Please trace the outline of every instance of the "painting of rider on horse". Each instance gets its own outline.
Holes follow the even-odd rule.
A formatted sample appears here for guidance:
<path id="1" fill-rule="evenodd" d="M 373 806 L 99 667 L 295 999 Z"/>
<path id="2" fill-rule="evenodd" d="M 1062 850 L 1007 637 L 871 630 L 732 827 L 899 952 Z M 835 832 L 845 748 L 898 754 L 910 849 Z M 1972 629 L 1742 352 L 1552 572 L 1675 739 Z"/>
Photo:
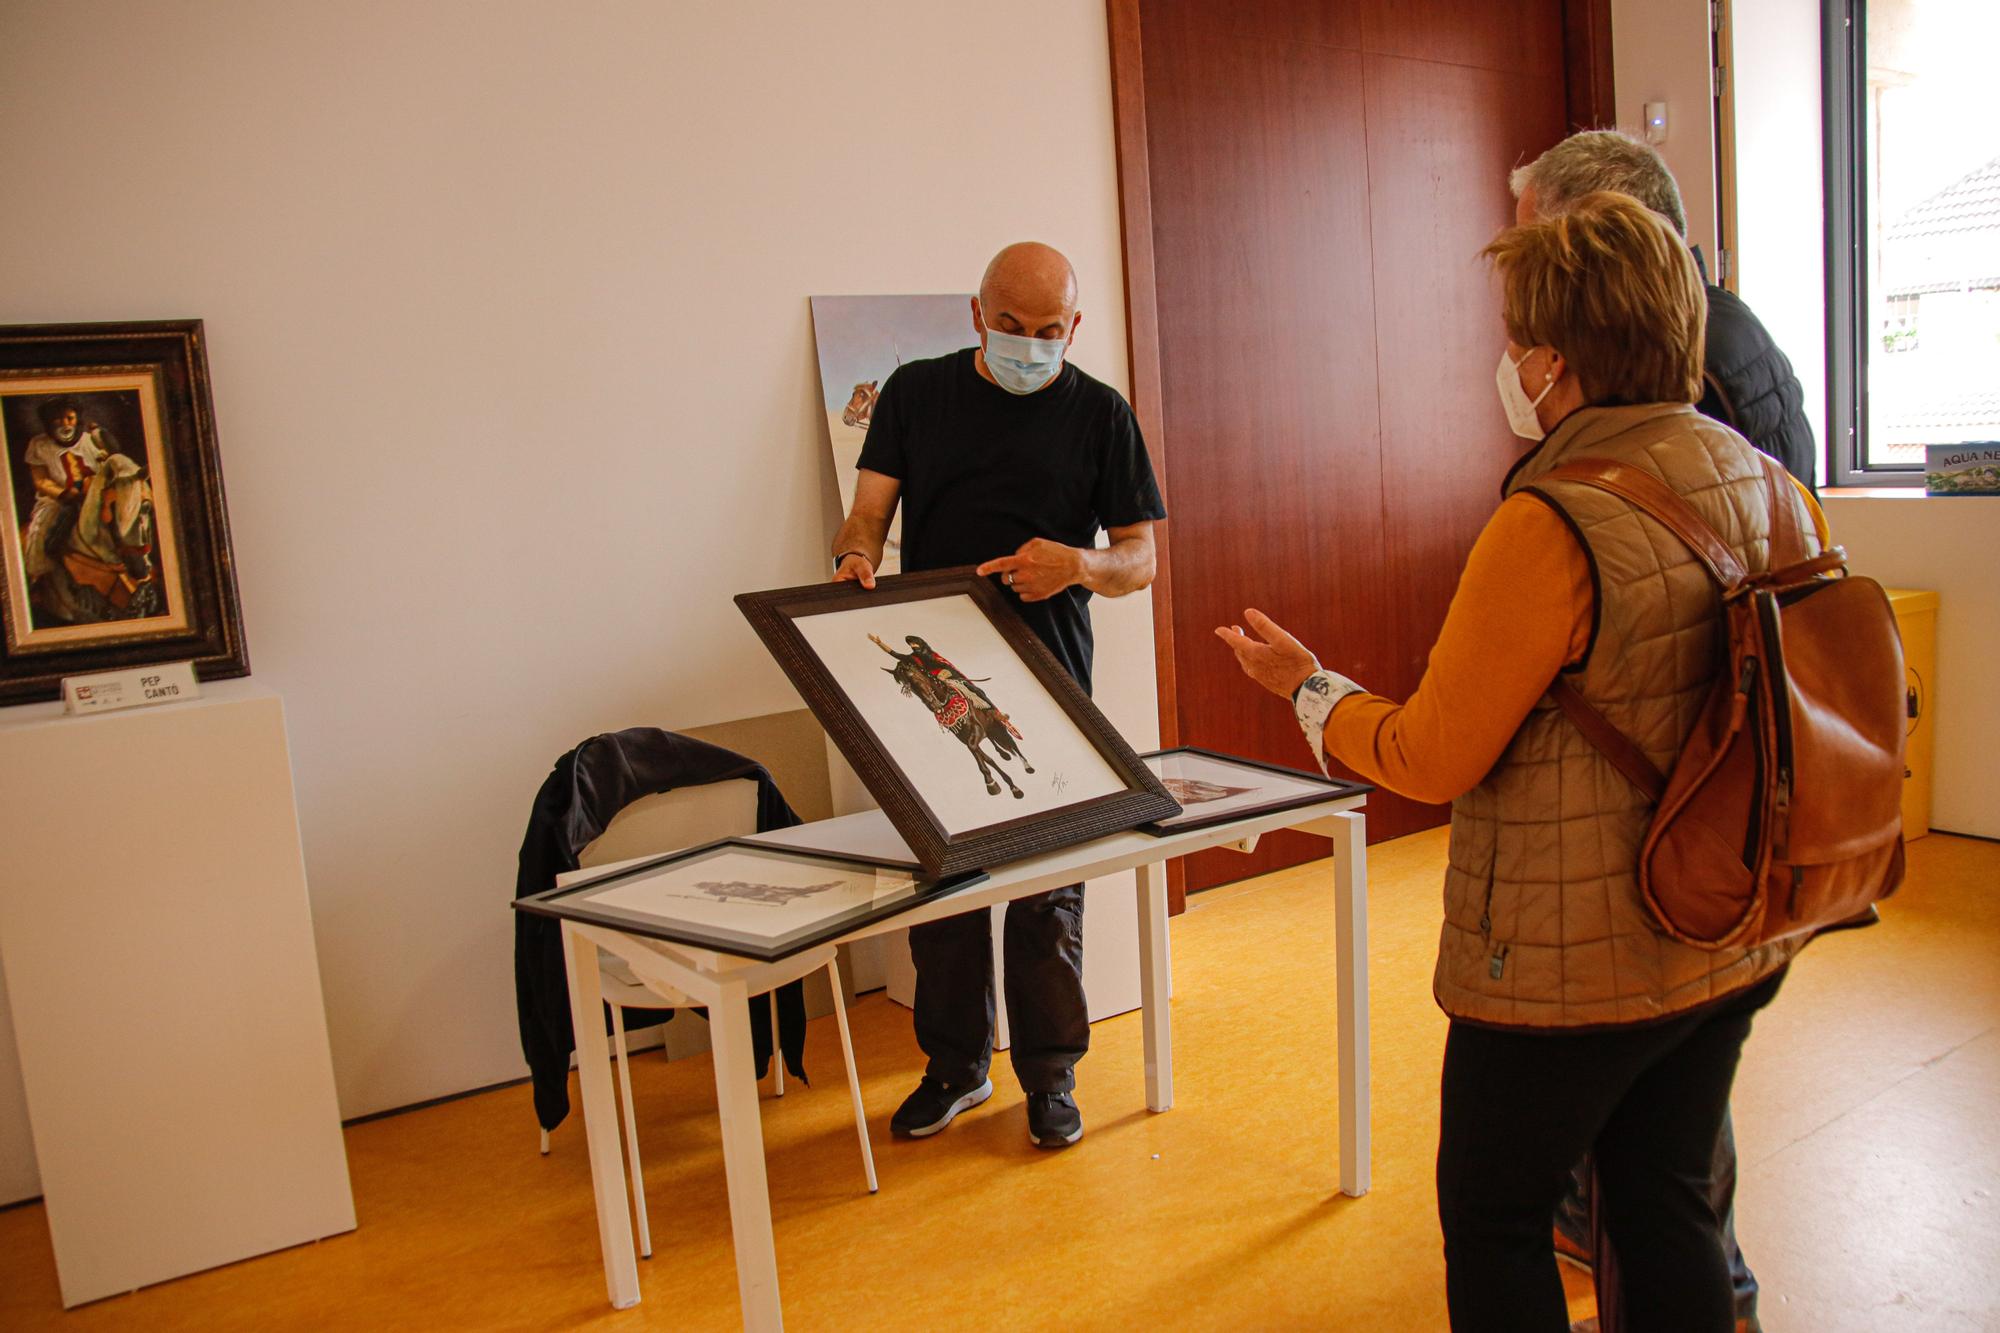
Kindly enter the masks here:
<path id="1" fill-rule="evenodd" d="M 1023 752 L 1021 732 L 981 687 L 991 678 L 971 678 L 916 634 L 905 637 L 909 652 L 898 652 L 876 635 L 868 638 L 895 660 L 896 665 L 883 670 L 892 676 L 903 694 L 917 699 L 930 711 L 938 726 L 968 749 L 989 795 L 999 795 L 1002 782 L 1016 800 L 1025 795 L 1004 766 L 1003 761 L 1019 760 L 1028 775 L 1036 771 Z"/>
<path id="2" fill-rule="evenodd" d="M 7 396 L 0 433 L 11 444 L 26 439 L 13 459 L 11 483 L 22 580 L 28 590 L 32 630 L 147 619 L 166 614 L 152 483 L 146 463 L 136 390 L 39 397 Z"/>

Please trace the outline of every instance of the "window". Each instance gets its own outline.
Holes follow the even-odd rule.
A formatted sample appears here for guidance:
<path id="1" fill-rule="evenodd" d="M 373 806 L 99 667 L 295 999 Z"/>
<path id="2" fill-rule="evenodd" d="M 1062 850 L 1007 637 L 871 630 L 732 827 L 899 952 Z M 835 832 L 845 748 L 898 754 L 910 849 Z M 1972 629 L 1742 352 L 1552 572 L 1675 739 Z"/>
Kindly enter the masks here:
<path id="1" fill-rule="evenodd" d="M 1988 106 L 1993 53 L 2000 48 L 2000 5 L 1991 0 L 1826 0 L 1826 168 L 1829 286 L 1829 477 L 1838 484 L 1919 483 L 1926 445 L 2000 440 L 2000 121 Z"/>

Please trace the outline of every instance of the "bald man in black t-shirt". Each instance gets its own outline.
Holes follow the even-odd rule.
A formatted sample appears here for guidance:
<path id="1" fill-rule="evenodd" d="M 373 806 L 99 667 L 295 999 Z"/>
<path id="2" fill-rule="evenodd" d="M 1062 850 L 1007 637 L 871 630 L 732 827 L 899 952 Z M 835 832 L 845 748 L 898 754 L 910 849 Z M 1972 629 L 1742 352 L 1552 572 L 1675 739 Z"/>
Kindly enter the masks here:
<path id="1" fill-rule="evenodd" d="M 910 572 L 971 565 L 1009 589 L 1023 618 L 1087 692 L 1091 686 L 1093 644 L 1088 608 L 1091 595 L 1122 596 L 1148 587 L 1155 573 L 1154 522 L 1166 517 L 1135 418 L 1120 394 L 1069 364 L 1065 355 L 1080 322 L 1074 271 L 1062 254 L 1042 244 L 1007 246 L 990 264 L 970 308 L 981 346 L 901 366 L 881 389 L 861 456 L 854 505 L 833 546 L 838 578 L 873 588 L 891 518 L 901 502 L 903 565 Z M 1010 903 L 1003 942 L 1012 1063 L 1028 1099 L 1030 1140 L 1050 1149 L 1076 1142 L 1083 1130 L 1073 1094 L 1075 1064 L 1089 1047 L 1089 1025 L 1082 983 L 1081 885 Z M 995 1020 L 989 914 L 984 909 L 911 929 L 911 950 L 918 971 L 914 1028 L 929 1063 L 922 1081 L 891 1120 L 898 1136 L 925 1138 L 989 1097 Z M 1101 527 L 1111 538 L 1105 549 L 1094 545 Z"/>

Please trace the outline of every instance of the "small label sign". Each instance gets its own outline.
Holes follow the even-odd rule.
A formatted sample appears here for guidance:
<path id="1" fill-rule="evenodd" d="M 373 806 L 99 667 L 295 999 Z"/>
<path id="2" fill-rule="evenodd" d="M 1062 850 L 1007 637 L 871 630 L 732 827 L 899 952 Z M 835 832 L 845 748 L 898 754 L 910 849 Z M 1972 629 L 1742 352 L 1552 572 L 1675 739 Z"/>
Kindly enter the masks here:
<path id="1" fill-rule="evenodd" d="M 180 662 L 63 679 L 64 712 L 72 715 L 113 710 L 199 698 L 200 692 L 191 662 Z"/>

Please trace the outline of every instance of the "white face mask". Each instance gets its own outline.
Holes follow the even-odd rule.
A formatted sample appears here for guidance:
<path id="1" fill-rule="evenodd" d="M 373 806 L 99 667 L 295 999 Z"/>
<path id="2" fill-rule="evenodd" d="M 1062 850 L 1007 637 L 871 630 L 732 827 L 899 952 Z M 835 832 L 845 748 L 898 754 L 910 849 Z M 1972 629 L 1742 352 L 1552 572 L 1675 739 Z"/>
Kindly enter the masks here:
<path id="1" fill-rule="evenodd" d="M 1008 334 L 988 328 L 984 353 L 987 367 L 1000 387 L 1019 396 L 1032 393 L 1048 384 L 1060 371 L 1068 343 L 1061 339 L 1040 339 Z"/>
<path id="2" fill-rule="evenodd" d="M 1514 361 L 1503 347 L 1496 372 L 1496 382 L 1500 398 L 1511 429 L 1519 437 L 1535 441 L 1543 439 L 1546 433 L 1539 420 L 1536 409 L 1554 386 L 1552 378 L 1535 398 L 1529 399 L 1520 382 L 1518 368 L 1530 353 L 1525 353 L 1520 362 Z"/>

